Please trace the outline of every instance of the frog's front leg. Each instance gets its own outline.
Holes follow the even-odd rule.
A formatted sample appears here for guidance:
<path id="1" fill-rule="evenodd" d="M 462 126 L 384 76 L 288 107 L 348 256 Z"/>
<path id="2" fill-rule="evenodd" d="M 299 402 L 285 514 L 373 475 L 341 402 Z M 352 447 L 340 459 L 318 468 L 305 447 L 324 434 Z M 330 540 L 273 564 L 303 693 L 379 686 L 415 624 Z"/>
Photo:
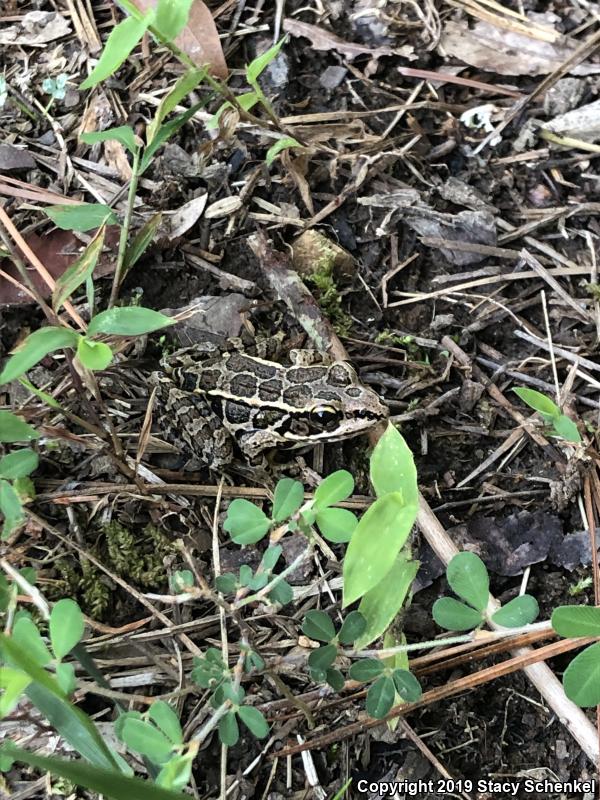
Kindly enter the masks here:
<path id="1" fill-rule="evenodd" d="M 188 458 L 192 469 L 199 462 L 213 469 L 220 469 L 230 464 L 233 457 L 233 443 L 230 434 L 223 426 L 222 420 L 213 412 L 203 396 L 182 390 L 173 386 L 172 382 L 159 373 L 153 373 L 149 383 L 157 388 L 156 398 L 157 422 L 166 440 L 180 449 L 183 455 Z"/>

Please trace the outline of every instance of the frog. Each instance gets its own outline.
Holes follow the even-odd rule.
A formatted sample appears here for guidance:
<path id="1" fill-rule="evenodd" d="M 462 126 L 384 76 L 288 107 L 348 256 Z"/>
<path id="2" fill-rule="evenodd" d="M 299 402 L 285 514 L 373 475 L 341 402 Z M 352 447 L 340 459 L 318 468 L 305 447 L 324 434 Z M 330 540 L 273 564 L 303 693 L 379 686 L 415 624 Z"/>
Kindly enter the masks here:
<path id="1" fill-rule="evenodd" d="M 150 376 L 150 384 L 156 388 L 158 423 L 166 439 L 179 448 L 193 465 L 204 464 L 215 470 L 227 468 L 235 458 L 236 447 L 249 465 L 264 466 L 266 453 L 274 450 L 307 448 L 318 443 L 341 441 L 364 433 L 388 417 L 388 408 L 376 392 L 363 384 L 349 361 L 334 359 L 305 350 L 290 350 L 288 365 L 244 351 L 236 341 L 225 347 L 205 343 L 182 348 L 162 358 L 159 369 Z"/>

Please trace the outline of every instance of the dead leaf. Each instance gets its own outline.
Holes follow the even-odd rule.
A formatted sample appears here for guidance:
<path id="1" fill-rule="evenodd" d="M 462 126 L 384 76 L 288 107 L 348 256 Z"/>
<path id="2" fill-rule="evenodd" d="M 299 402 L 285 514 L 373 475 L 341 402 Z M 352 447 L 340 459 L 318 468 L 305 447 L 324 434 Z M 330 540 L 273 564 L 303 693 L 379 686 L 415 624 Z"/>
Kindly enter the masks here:
<path id="1" fill-rule="evenodd" d="M 82 243 L 71 231 L 56 229 L 43 236 L 32 233 L 25 237 L 25 241 L 54 279 L 58 279 L 77 257 L 81 251 Z M 117 246 L 119 238 L 120 228 L 116 225 L 107 227 L 105 239 L 105 250 L 100 257 L 93 277 L 98 278 L 110 274 L 114 270 Z M 0 274 L 0 306 L 20 305 L 34 302 L 30 296 Z M 43 297 L 49 297 L 50 291 L 44 280 L 35 268 L 26 263 L 27 272 L 31 281 Z M 0 269 L 21 283 L 22 281 L 16 268 L 9 258 L 0 259 Z"/>
<path id="2" fill-rule="evenodd" d="M 39 46 L 63 37 L 71 32 L 69 21 L 57 12 L 39 11 L 31 11 L 23 16 L 19 23 L 0 29 L 0 44 L 9 45 L 19 44 L 17 45 Z"/>
<path id="3" fill-rule="evenodd" d="M 600 137 L 600 99 L 558 116 L 543 125 L 544 129 L 563 137 L 572 137 L 589 142 L 597 141 Z"/>
<path id="4" fill-rule="evenodd" d="M 210 71 L 213 76 L 225 79 L 228 75 L 228 70 L 215 22 L 209 9 L 202 0 L 194 0 L 189 16 L 187 25 L 182 32 L 175 40 L 177 47 L 187 54 L 196 66 L 201 67 L 210 64 Z M 158 0 L 132 0 L 133 4 L 142 12 L 146 12 L 156 7 Z"/>
<path id="5" fill-rule="evenodd" d="M 486 22 L 477 22 L 471 30 L 465 22 L 459 23 L 447 21 L 438 48 L 442 54 L 453 56 L 462 62 L 486 71 L 506 75 L 536 75 L 547 74 L 558 68 L 576 49 L 564 43 L 553 44 L 531 38 L 521 34 L 496 27 Z M 570 74 L 581 75 L 596 74 L 600 72 L 600 64 L 582 63 L 570 69 Z"/>
<path id="6" fill-rule="evenodd" d="M 221 345 L 227 339 L 238 336 L 242 328 L 242 316 L 249 310 L 250 302 L 244 295 L 237 293 L 230 293 L 222 296 L 210 296 L 206 295 L 196 298 L 187 306 L 176 309 L 161 309 L 161 313 L 171 316 L 177 315 L 179 322 L 171 329 L 182 346 L 188 346 L 197 342 L 209 342 Z"/>
<path id="7" fill-rule="evenodd" d="M 161 234 L 165 235 L 169 241 L 179 238 L 185 233 L 195 224 L 202 214 L 207 203 L 208 193 L 205 193 L 197 197 L 186 203 L 170 215 L 165 221 L 164 226 L 165 230 L 161 230 Z"/>
<path id="8" fill-rule="evenodd" d="M 552 549 L 559 546 L 563 539 L 562 522 L 555 516 L 541 511 L 531 512 L 524 510 L 505 517 L 488 517 L 481 515 L 473 517 L 467 524 L 466 541 L 473 545 L 489 569 L 500 575 L 513 576 L 520 574 L 526 566 L 545 561 Z"/>
<path id="9" fill-rule="evenodd" d="M 435 211 L 428 207 L 420 206 L 406 208 L 402 215 L 403 221 L 422 237 L 445 240 L 449 243 L 454 242 L 492 246 L 497 245 L 497 234 L 493 215 L 488 211 L 462 211 L 457 214 L 448 214 Z M 460 266 L 477 263 L 488 257 L 486 253 L 454 249 L 438 244 L 432 246 L 437 247 L 449 262 Z"/>
<path id="10" fill-rule="evenodd" d="M 114 121 L 115 116 L 114 111 L 106 95 L 101 90 L 93 93 L 92 97 L 83 114 L 78 132 L 78 136 L 84 133 L 91 133 L 104 130 L 110 127 Z"/>
<path id="11" fill-rule="evenodd" d="M 399 56 L 411 59 L 414 55 L 414 48 L 408 44 L 398 48 L 392 48 L 384 46 L 374 48 L 362 44 L 345 41 L 332 32 L 318 26 L 292 19 L 286 18 L 283 25 L 285 31 L 295 36 L 300 36 L 310 39 L 313 49 L 321 51 L 335 50 L 342 55 L 352 60 L 360 55 L 368 55 L 373 59 L 377 59 L 382 56 Z"/>
<path id="12" fill-rule="evenodd" d="M 107 164 L 116 171 L 123 181 L 128 182 L 132 176 L 132 169 L 129 163 L 124 146 L 119 142 L 115 140 L 107 140 L 104 144 L 104 156 Z"/>

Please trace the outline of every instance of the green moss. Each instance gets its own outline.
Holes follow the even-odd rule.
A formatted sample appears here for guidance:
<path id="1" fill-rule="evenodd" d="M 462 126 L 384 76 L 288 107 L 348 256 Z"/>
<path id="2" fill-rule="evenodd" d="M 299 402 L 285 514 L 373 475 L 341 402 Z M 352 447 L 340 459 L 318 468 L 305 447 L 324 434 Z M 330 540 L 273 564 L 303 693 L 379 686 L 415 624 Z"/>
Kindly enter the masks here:
<path id="1" fill-rule="evenodd" d="M 333 276 L 334 259 L 332 253 L 325 249 L 322 257 L 316 262 L 314 271 L 308 276 L 308 280 L 318 291 L 317 301 L 323 312 L 331 322 L 337 334 L 343 336 L 348 334 L 352 325 L 352 319 L 343 309 L 339 291 Z"/>
<path id="2" fill-rule="evenodd" d="M 104 529 L 108 551 L 109 560 L 107 565 L 125 579 L 130 579 L 144 587 L 154 587 L 164 583 L 165 575 L 163 560 L 172 550 L 171 542 L 160 529 L 153 525 L 147 525 L 144 529 L 141 536 L 136 537 L 133 532 L 117 522 L 110 522 Z"/>
<path id="3" fill-rule="evenodd" d="M 143 588 L 157 588 L 167 584 L 163 559 L 173 551 L 172 544 L 163 531 L 153 525 L 148 525 L 139 533 L 134 533 L 116 521 L 101 528 L 95 544 L 90 550 L 109 570 L 125 580 Z M 114 592 L 108 576 L 83 557 L 80 563 L 67 559 L 60 559 L 56 565 L 60 578 L 49 593 L 50 598 L 73 597 L 79 599 L 82 610 L 92 618 L 102 621 L 110 614 L 115 615 Z"/>

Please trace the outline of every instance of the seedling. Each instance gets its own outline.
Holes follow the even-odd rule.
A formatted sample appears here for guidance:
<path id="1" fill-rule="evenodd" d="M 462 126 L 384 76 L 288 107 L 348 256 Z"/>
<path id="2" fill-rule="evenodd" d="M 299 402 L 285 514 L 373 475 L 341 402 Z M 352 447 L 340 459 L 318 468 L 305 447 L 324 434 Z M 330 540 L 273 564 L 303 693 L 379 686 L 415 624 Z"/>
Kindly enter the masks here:
<path id="1" fill-rule="evenodd" d="M 487 621 L 509 628 L 525 626 L 534 621 L 540 612 L 537 602 L 531 595 L 520 595 L 490 615 L 487 611 L 489 596 L 489 577 L 486 566 L 476 554 L 469 552 L 463 552 L 456 555 L 448 564 L 446 575 L 448 583 L 452 589 L 465 603 L 450 597 L 439 598 L 434 604 L 432 611 L 433 617 L 437 624 L 448 630 L 460 631 L 471 630 L 480 626 Z"/>
<path id="2" fill-rule="evenodd" d="M 535 390 L 524 387 L 518 387 L 513 389 L 520 399 L 540 414 L 545 423 L 550 427 L 554 435 L 572 443 L 581 443 L 581 437 L 575 423 L 571 419 L 561 412 L 560 408 L 549 398 Z"/>

